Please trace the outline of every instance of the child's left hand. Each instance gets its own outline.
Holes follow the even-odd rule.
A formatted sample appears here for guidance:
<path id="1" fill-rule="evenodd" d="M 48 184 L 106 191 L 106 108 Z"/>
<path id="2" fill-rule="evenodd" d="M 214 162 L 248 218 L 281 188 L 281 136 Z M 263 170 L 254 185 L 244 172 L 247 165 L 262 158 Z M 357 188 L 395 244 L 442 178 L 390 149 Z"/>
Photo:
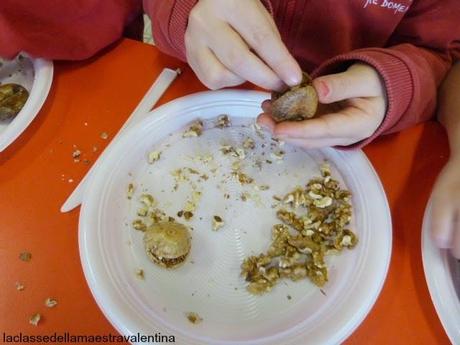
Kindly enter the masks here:
<path id="1" fill-rule="evenodd" d="M 264 112 L 258 119 L 258 123 L 272 132 L 274 136 L 294 145 L 306 148 L 312 148 L 330 146 L 347 146 L 358 142 L 369 137 L 377 130 L 384 118 L 387 106 L 386 95 L 384 85 L 377 71 L 369 65 L 359 63 L 352 65 L 346 72 L 323 76 L 314 80 L 313 84 L 318 94 L 320 103 L 329 104 L 340 102 L 337 109 L 325 113 L 317 117 L 299 122 L 289 122 L 275 123 L 270 114 L 270 101 L 266 101 L 262 105 Z"/>
<path id="2" fill-rule="evenodd" d="M 438 247 L 443 248 L 450 248 L 454 257 L 460 260 L 460 156 L 451 158 L 440 174 L 434 187 L 431 198 L 432 206 L 432 222 L 431 226 L 433 239 Z"/>

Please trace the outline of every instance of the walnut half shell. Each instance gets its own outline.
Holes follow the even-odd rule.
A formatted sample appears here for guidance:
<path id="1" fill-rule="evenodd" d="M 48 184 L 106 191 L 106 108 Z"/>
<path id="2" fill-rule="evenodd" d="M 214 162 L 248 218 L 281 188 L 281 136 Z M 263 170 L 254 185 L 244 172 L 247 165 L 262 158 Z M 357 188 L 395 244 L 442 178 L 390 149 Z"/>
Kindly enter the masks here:
<path id="1" fill-rule="evenodd" d="M 188 228 L 182 224 L 174 221 L 170 222 L 169 221 L 152 224 L 144 233 L 144 245 L 147 255 L 152 262 L 166 268 L 176 268 L 186 260 L 191 248 L 191 239 Z"/>
<path id="2" fill-rule="evenodd" d="M 27 100 L 29 96 L 28 92 L 22 85 L 16 84 L 11 83 L 7 84 L 0 85 L 0 120 L 5 120 L 10 119 L 16 116 L 20 111 L 23 107 Z"/>
<path id="3" fill-rule="evenodd" d="M 272 104 L 272 117 L 276 122 L 289 121 L 300 121 L 312 117 L 316 114 L 318 106 L 318 96 L 312 84 L 312 79 L 307 73 L 303 73 L 303 79 L 300 84 L 289 89 L 284 92 L 272 92 L 271 98 Z"/>

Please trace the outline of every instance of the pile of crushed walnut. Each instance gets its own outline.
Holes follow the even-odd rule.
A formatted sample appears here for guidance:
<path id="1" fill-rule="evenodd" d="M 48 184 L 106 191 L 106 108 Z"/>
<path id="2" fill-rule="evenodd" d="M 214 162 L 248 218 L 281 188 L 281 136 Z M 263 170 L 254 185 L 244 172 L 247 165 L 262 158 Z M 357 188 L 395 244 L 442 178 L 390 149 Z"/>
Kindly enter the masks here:
<path id="1" fill-rule="evenodd" d="M 352 216 L 351 193 L 340 187 L 339 182 L 332 178 L 329 165 L 325 163 L 321 168 L 321 178 L 315 178 L 309 181 L 305 188 L 298 188 L 285 196 L 281 201 L 285 208 L 277 210 L 277 217 L 282 223 L 274 225 L 272 231 L 272 241 L 266 253 L 246 258 L 241 266 L 241 273 L 248 283 L 247 290 L 253 294 L 262 294 L 270 291 L 281 279 L 285 278 L 295 281 L 307 278 L 317 286 L 322 287 L 328 280 L 328 270 L 325 260 L 326 255 L 340 252 L 345 248 L 351 249 L 355 247 L 358 241 L 357 237 L 348 227 Z"/>

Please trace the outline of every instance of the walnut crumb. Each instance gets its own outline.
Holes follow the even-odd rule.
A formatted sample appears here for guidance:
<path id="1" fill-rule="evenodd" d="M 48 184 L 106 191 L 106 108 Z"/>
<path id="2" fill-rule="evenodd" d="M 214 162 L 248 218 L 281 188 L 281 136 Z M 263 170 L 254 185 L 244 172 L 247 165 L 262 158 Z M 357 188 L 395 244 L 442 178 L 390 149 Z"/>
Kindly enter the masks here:
<path id="1" fill-rule="evenodd" d="M 270 155 L 273 160 L 279 162 L 283 160 L 284 160 L 285 152 L 281 150 L 273 152 L 272 151 L 271 155 Z"/>
<path id="2" fill-rule="evenodd" d="M 224 222 L 222 218 L 220 216 L 214 215 L 212 221 L 212 227 L 213 231 L 216 231 L 223 227 L 225 223 Z"/>
<path id="3" fill-rule="evenodd" d="M 145 279 L 144 270 L 142 269 L 137 269 L 135 273 L 138 279 L 143 280 Z"/>
<path id="4" fill-rule="evenodd" d="M 142 207 L 137 210 L 137 215 L 141 217 L 146 217 L 148 214 L 148 208 L 146 207 Z"/>
<path id="5" fill-rule="evenodd" d="M 132 222 L 132 227 L 136 230 L 140 231 L 145 232 L 147 228 L 147 226 L 141 219 L 137 219 Z"/>
<path id="6" fill-rule="evenodd" d="M 250 184 L 254 182 L 254 179 L 246 174 L 240 171 L 234 171 L 233 173 L 232 171 L 232 176 L 233 176 L 238 180 L 241 185 Z"/>
<path id="7" fill-rule="evenodd" d="M 250 150 L 251 150 L 255 149 L 255 143 L 253 139 L 248 137 L 248 138 L 245 139 L 243 143 L 243 148 Z"/>
<path id="8" fill-rule="evenodd" d="M 74 162 L 79 162 L 80 160 L 81 155 L 81 151 L 77 149 L 73 151 L 72 155 Z"/>
<path id="9" fill-rule="evenodd" d="M 159 151 L 153 151 L 148 154 L 148 163 L 151 164 L 152 164 L 160 159 L 161 155 L 161 152 Z"/>
<path id="10" fill-rule="evenodd" d="M 202 135 L 203 129 L 203 122 L 199 120 L 197 120 L 184 132 L 182 136 L 183 138 L 192 137 L 197 137 Z"/>
<path id="11" fill-rule="evenodd" d="M 216 123 L 216 127 L 222 129 L 231 125 L 231 122 L 228 116 L 224 114 L 219 116 Z"/>
<path id="12" fill-rule="evenodd" d="M 29 320 L 29 323 L 35 326 L 38 326 L 39 321 L 40 323 L 41 315 L 39 313 L 35 313 L 37 314 L 32 315 Z"/>
<path id="13" fill-rule="evenodd" d="M 47 298 L 45 301 L 45 306 L 49 308 L 51 308 L 55 307 L 58 303 L 56 299 L 51 298 Z"/>
<path id="14" fill-rule="evenodd" d="M 243 160 L 246 158 L 246 154 L 244 149 L 242 148 L 236 148 L 230 145 L 221 145 L 220 150 L 224 155 L 229 155 L 238 158 L 238 159 Z"/>
<path id="15" fill-rule="evenodd" d="M 184 211 L 184 215 L 185 217 L 185 212 L 191 212 L 195 211 L 200 201 L 202 194 L 200 191 L 193 191 L 191 196 L 186 202 L 183 211 Z"/>
<path id="16" fill-rule="evenodd" d="M 193 324 L 198 324 L 202 322 L 203 320 L 197 313 L 193 312 L 187 312 L 186 315 L 187 319 Z"/>
<path id="17" fill-rule="evenodd" d="M 183 215 L 186 221 L 187 219 L 187 221 L 190 220 L 192 217 L 193 219 L 193 213 L 190 211 L 186 211 L 182 213 L 184 214 Z"/>
<path id="18" fill-rule="evenodd" d="M 24 261 L 25 262 L 29 262 L 31 260 L 32 256 L 33 255 L 29 252 L 21 252 L 19 256 L 20 260 Z"/>
<path id="19" fill-rule="evenodd" d="M 151 207 L 155 205 L 156 203 L 156 202 L 153 196 L 149 194 L 142 194 L 139 199 L 141 203 L 145 205 L 147 207 Z"/>
<path id="20" fill-rule="evenodd" d="M 135 189 L 135 187 L 133 183 L 129 183 L 128 185 L 127 192 L 127 197 L 130 201 L 131 200 L 133 195 L 134 195 Z"/>

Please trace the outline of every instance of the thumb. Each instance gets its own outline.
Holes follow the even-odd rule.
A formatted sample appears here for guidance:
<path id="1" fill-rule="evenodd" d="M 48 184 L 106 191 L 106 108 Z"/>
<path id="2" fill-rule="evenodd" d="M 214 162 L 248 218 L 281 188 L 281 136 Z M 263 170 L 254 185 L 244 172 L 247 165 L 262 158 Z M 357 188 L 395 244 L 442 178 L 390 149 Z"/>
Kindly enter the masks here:
<path id="1" fill-rule="evenodd" d="M 337 102 L 352 98 L 363 97 L 375 97 L 383 95 L 383 83 L 378 73 L 373 67 L 362 64 L 354 64 L 347 71 L 340 73 L 328 75 L 316 78 L 313 82 L 313 84 L 318 93 L 319 101 L 326 104 Z"/>

